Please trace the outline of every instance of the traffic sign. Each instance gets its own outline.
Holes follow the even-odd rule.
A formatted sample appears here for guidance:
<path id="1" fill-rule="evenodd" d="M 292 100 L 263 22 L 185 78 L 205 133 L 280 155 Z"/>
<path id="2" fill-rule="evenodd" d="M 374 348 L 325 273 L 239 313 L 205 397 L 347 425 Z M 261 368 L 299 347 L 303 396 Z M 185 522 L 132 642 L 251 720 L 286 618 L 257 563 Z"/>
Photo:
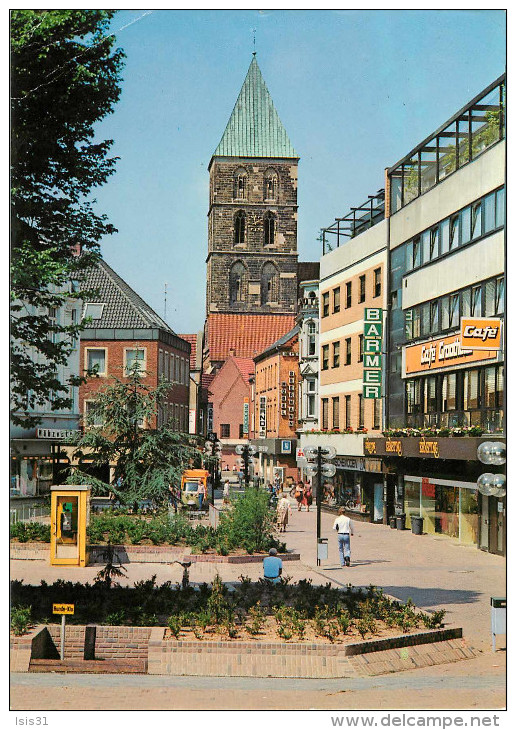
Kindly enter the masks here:
<path id="1" fill-rule="evenodd" d="M 53 604 L 53 614 L 68 615 L 74 615 L 74 604 L 56 603 L 58 604 Z"/>

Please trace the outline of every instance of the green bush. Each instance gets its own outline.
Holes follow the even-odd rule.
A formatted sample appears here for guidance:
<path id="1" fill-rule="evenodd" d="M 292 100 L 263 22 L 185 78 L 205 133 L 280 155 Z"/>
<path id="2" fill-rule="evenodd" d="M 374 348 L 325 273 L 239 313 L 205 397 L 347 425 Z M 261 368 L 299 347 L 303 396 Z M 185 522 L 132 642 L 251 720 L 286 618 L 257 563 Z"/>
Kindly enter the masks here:
<path id="1" fill-rule="evenodd" d="M 19 540 L 19 542 L 32 542 L 36 541 L 48 543 L 50 542 L 50 526 L 51 525 L 39 522 L 16 522 L 10 525 L 10 538 Z"/>
<path id="2" fill-rule="evenodd" d="M 22 606 L 15 606 L 11 607 L 10 624 L 11 631 L 16 635 L 22 635 L 27 633 L 31 627 L 31 606 L 26 607 Z"/>

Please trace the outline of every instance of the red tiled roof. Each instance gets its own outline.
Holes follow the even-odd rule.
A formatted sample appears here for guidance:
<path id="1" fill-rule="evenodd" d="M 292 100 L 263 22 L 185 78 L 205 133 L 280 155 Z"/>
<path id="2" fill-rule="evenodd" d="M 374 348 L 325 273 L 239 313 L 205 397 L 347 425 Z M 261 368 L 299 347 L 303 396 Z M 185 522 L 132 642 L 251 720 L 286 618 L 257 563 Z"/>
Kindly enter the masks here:
<path id="1" fill-rule="evenodd" d="M 208 390 L 212 382 L 216 375 L 216 373 L 203 373 L 201 377 L 201 384 L 202 388 Z"/>
<path id="2" fill-rule="evenodd" d="M 211 362 L 225 361 L 232 354 L 237 358 L 252 358 L 260 353 L 266 348 L 292 329 L 295 323 L 294 315 L 230 314 L 209 313 L 207 324 L 207 339 L 209 350 L 209 358 Z M 234 353 L 229 352 L 234 349 Z"/>
<path id="3" fill-rule="evenodd" d="M 255 366 L 253 359 L 247 358 L 232 357 L 245 382 L 248 384 L 250 376 L 254 374 Z"/>
<path id="4" fill-rule="evenodd" d="M 197 338 L 197 334 L 182 334 L 178 336 L 187 341 L 191 344 L 190 361 L 190 369 L 195 371 L 196 367 L 196 358 Z"/>

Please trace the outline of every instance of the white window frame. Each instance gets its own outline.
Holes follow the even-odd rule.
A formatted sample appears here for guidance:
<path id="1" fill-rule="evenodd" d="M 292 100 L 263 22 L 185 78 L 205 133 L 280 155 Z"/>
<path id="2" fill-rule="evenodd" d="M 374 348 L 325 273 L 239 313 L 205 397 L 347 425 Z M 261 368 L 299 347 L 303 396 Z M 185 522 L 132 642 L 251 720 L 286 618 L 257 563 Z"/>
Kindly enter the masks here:
<path id="1" fill-rule="evenodd" d="M 139 369 L 144 375 L 147 369 L 147 347 L 128 347 L 124 349 L 124 376 L 126 377 L 128 376 L 127 363 L 127 352 L 142 351 L 144 354 L 144 356 Z"/>
<path id="2" fill-rule="evenodd" d="M 103 425 L 103 420 L 98 423 L 88 423 L 88 405 L 94 403 L 94 399 L 85 399 L 83 403 L 83 422 L 85 428 L 90 428 L 99 427 Z"/>
<path id="3" fill-rule="evenodd" d="M 108 347 L 92 347 L 88 346 L 84 348 L 84 370 L 88 371 L 88 352 L 91 351 L 100 351 L 100 350 L 104 351 L 104 356 L 105 366 L 103 372 L 100 371 L 96 374 L 100 377 L 106 377 L 108 372 Z"/>

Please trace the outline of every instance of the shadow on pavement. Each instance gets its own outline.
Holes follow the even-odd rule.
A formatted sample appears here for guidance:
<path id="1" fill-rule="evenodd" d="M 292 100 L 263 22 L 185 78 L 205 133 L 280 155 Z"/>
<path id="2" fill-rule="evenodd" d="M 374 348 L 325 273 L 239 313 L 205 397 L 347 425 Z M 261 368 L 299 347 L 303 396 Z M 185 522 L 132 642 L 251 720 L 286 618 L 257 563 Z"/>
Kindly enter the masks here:
<path id="1" fill-rule="evenodd" d="M 421 588 L 409 586 L 394 586 L 382 585 L 383 592 L 404 601 L 411 597 L 416 606 L 422 608 L 426 607 L 439 606 L 446 604 L 463 604 L 474 603 L 486 598 L 482 594 L 477 591 L 459 589 L 455 590 L 435 588 Z"/>

